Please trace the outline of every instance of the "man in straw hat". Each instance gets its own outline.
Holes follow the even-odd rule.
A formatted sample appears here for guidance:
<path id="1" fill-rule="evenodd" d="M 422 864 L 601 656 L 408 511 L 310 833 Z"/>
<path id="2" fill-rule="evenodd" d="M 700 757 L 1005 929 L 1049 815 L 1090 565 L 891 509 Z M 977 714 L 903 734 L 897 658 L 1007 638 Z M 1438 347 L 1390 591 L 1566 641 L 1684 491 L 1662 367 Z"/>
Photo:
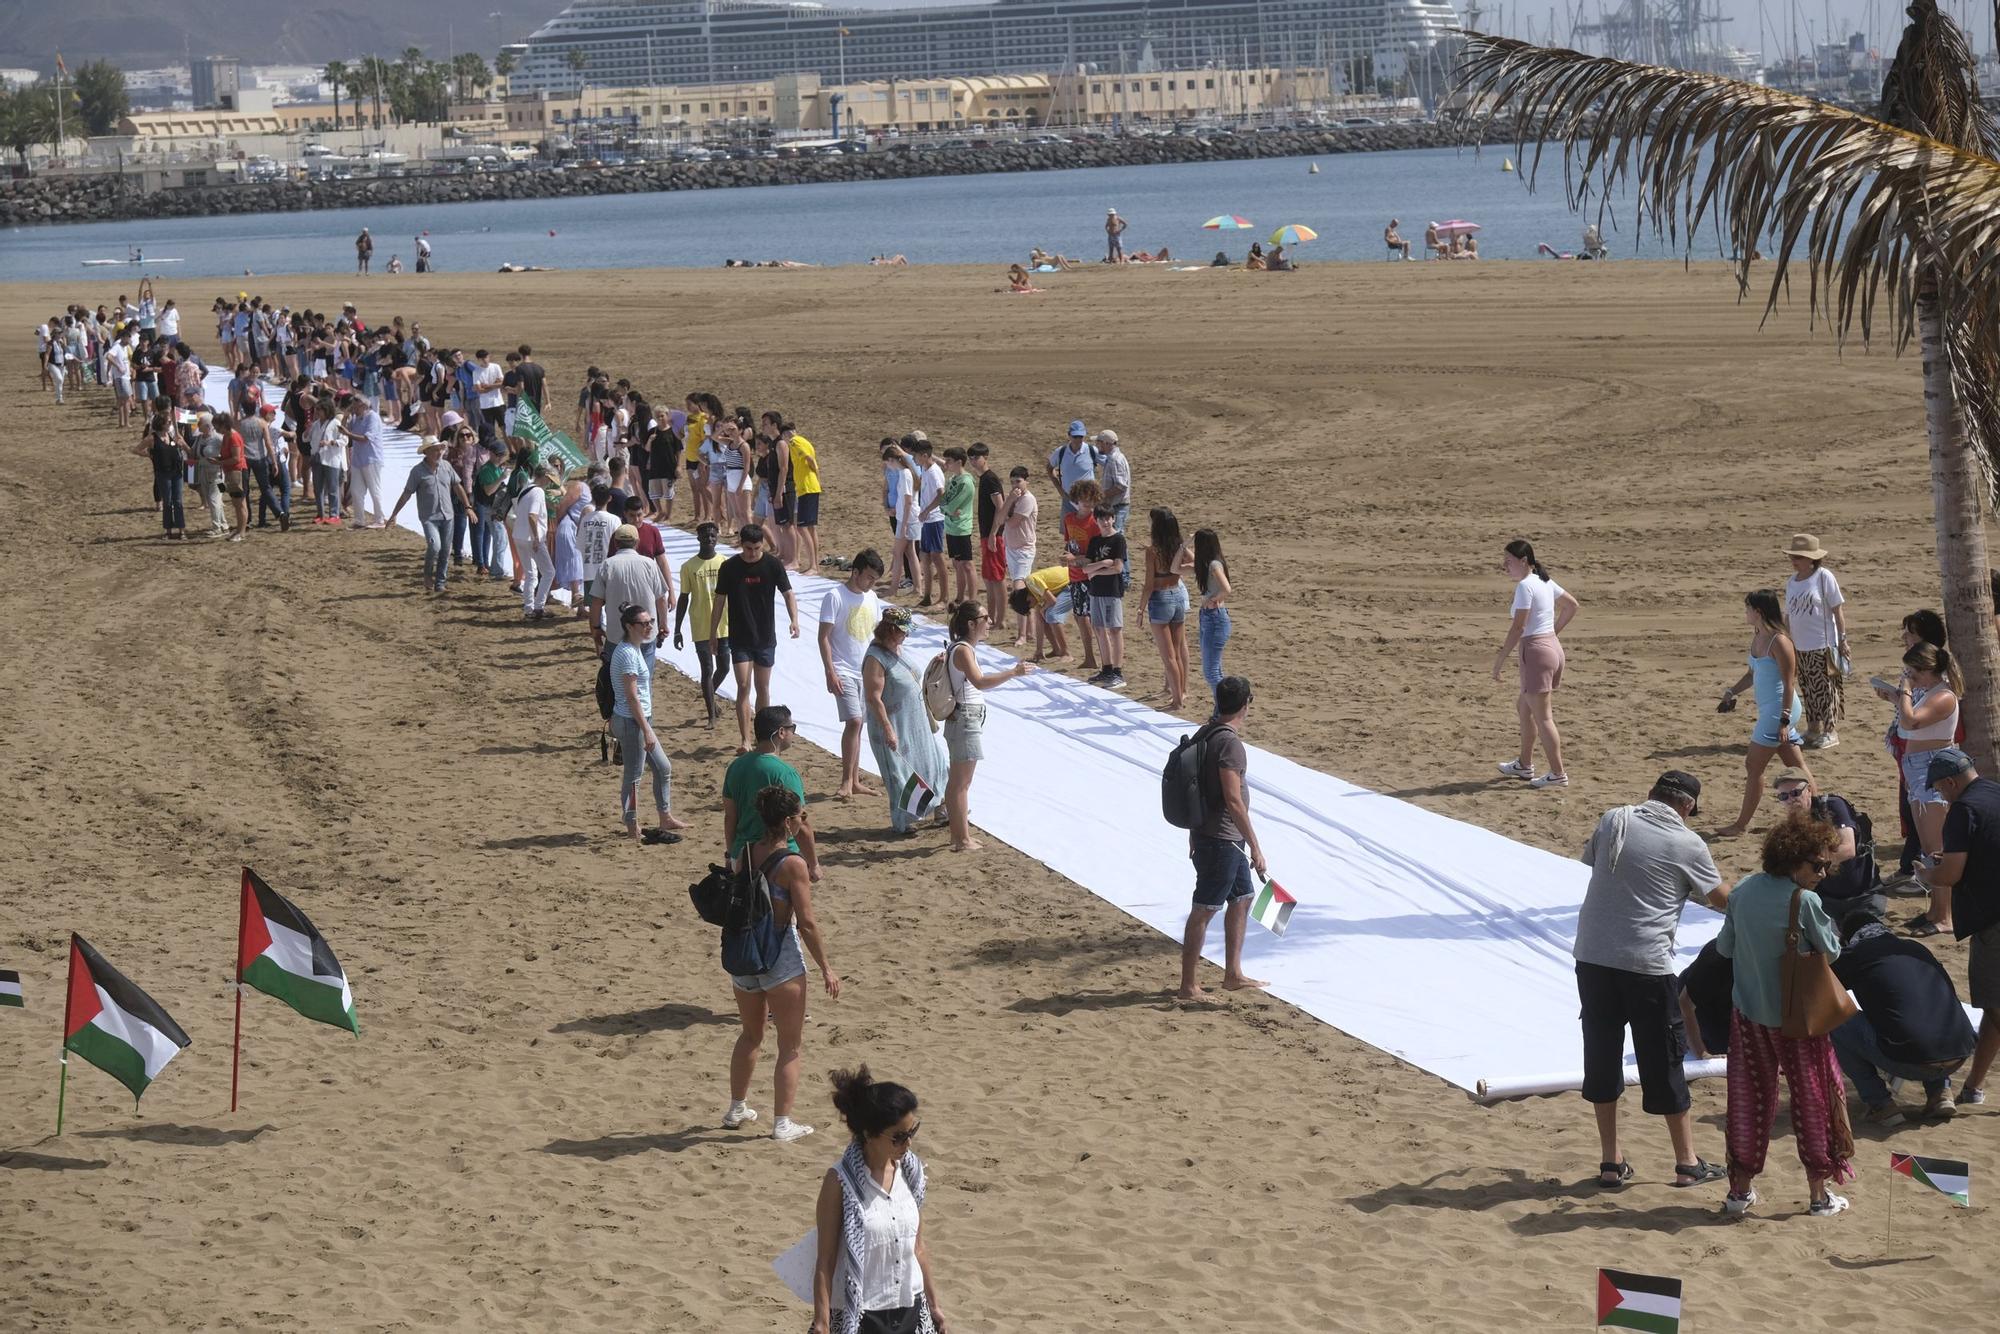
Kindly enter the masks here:
<path id="1" fill-rule="evenodd" d="M 1822 565 L 1828 553 L 1815 534 L 1795 532 L 1781 552 L 1790 558 L 1794 572 L 1782 591 L 1787 626 L 1797 654 L 1797 673 L 1805 714 L 1803 749 L 1825 749 L 1838 745 L 1837 724 L 1844 710 L 1843 681 L 1848 654 L 1843 597 L 1836 577 Z"/>
<path id="2" fill-rule="evenodd" d="M 455 501 L 464 506 L 471 504 L 455 469 L 443 462 L 444 442 L 434 436 L 424 436 L 419 445 L 421 460 L 410 471 L 406 484 L 390 512 L 388 522 L 393 524 L 402 507 L 414 495 L 417 500 L 417 511 L 425 542 L 423 580 L 435 594 L 443 594 L 452 552 L 452 529 Z"/>
<path id="3" fill-rule="evenodd" d="M 1109 208 L 1104 226 L 1107 238 L 1107 263 L 1124 263 L 1124 256 L 1122 248 L 1122 236 L 1127 226 L 1126 220 L 1120 217 L 1115 208 Z"/>

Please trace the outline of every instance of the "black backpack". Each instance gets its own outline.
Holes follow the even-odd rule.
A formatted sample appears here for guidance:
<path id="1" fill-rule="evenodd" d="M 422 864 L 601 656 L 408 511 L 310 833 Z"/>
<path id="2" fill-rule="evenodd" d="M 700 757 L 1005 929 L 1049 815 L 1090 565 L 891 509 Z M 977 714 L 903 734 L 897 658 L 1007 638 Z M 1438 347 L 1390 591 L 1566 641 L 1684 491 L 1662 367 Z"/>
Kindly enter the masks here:
<path id="1" fill-rule="evenodd" d="M 1184 829 L 1195 829 L 1205 822 L 1210 809 L 1206 777 L 1206 752 L 1208 739 L 1220 724 L 1211 721 L 1191 735 L 1183 736 L 1170 753 L 1162 772 L 1162 804 L 1164 817 L 1170 825 Z"/>
<path id="2" fill-rule="evenodd" d="M 733 876 L 721 934 L 721 960 L 724 970 L 733 976 L 748 977 L 769 972 L 778 963 L 787 935 L 777 927 L 767 877 L 774 867 L 793 854 L 783 846 L 759 867 L 751 867 L 747 851 Z"/>
<path id="3" fill-rule="evenodd" d="M 703 921 L 718 927 L 726 924 L 735 873 L 726 866 L 711 864 L 708 875 L 701 881 L 690 885 L 688 891 L 694 909 Z"/>
<path id="4" fill-rule="evenodd" d="M 595 698 L 601 719 L 608 721 L 615 713 L 615 690 L 611 673 L 611 653 L 606 653 L 601 660 L 595 683 Z"/>

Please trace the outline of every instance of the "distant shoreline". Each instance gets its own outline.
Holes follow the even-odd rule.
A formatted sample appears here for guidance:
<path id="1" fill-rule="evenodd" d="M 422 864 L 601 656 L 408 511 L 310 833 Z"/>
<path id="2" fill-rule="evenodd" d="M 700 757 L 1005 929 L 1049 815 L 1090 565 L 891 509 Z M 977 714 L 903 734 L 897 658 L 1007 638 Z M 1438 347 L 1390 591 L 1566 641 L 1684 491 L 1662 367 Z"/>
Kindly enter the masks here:
<path id="1" fill-rule="evenodd" d="M 412 176 L 317 182 L 291 181 L 181 188 L 142 193 L 117 177 L 37 178 L 0 185 L 0 226 L 58 226 L 63 224 L 411 205 L 526 200 L 787 185 L 1260 159 L 1476 146 L 1464 129 L 1431 121 L 1363 127 L 1326 127 L 1207 136 L 1130 137 L 1051 144 L 1002 143 L 989 147 L 920 152 L 883 149 L 842 157 L 646 164 L 641 166 Z M 1512 146 L 1516 139 L 1511 122 L 1486 126 L 1476 143 Z"/>

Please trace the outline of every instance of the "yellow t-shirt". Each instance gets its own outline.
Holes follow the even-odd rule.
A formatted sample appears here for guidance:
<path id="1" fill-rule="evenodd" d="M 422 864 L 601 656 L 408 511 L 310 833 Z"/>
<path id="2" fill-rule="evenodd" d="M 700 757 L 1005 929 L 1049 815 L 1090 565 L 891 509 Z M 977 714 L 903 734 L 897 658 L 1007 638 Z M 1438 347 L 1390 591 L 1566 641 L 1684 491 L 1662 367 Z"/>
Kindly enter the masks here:
<path id="1" fill-rule="evenodd" d="M 790 465 L 794 491 L 797 496 L 820 494 L 822 490 L 817 463 L 815 448 L 807 438 L 793 433 L 790 449 Z"/>
<path id="2" fill-rule="evenodd" d="M 1027 577 L 1026 585 L 1032 592 L 1039 607 L 1045 607 L 1053 604 L 1059 596 L 1065 595 L 1070 586 L 1069 570 L 1065 567 L 1057 566 L 1034 571 Z"/>
<path id="3" fill-rule="evenodd" d="M 705 639 L 708 635 L 708 620 L 715 607 L 715 590 L 719 568 L 726 558 L 720 552 L 706 559 L 697 555 L 684 562 L 680 570 L 680 583 L 688 603 L 686 624 L 694 639 Z M 729 634 L 726 605 L 716 632 L 718 638 Z"/>

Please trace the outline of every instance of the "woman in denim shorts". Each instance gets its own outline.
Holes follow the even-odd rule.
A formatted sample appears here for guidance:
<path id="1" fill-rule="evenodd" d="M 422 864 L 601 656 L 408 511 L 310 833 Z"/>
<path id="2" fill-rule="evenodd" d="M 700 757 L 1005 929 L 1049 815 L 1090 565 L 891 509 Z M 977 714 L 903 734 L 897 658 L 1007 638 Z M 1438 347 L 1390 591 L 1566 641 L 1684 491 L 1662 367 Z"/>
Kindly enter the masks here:
<path id="1" fill-rule="evenodd" d="M 787 787 L 773 785 L 760 790 L 753 800 L 765 834 L 742 853 L 768 884 L 772 911 L 784 940 L 777 961 L 763 974 L 730 976 L 742 1026 L 730 1062 L 730 1105 L 722 1121 L 731 1130 L 759 1118 L 746 1101 L 768 1017 L 778 1029 L 778 1055 L 774 1073 L 774 1138 L 782 1142 L 811 1135 L 813 1127 L 792 1121 L 789 1115 L 799 1083 L 803 1029 L 808 993 L 804 955 L 808 951 L 821 972 L 828 997 L 838 999 L 842 981 L 828 966 L 820 930 L 813 912 L 811 878 L 794 842 L 803 820 L 801 799 Z"/>
<path id="2" fill-rule="evenodd" d="M 1024 658 L 999 673 L 986 673 L 979 664 L 976 647 L 985 640 L 990 628 L 990 612 L 982 603 L 968 600 L 956 605 L 948 624 L 950 644 L 946 660 L 946 676 L 955 705 L 943 728 L 950 768 L 944 798 L 951 831 L 951 851 L 976 851 L 982 847 L 969 834 L 969 791 L 978 762 L 983 758 L 983 726 L 988 712 L 982 693 L 1037 669 Z"/>
<path id="3" fill-rule="evenodd" d="M 1150 511 L 1150 541 L 1146 552 L 1145 569 L 1147 577 L 1147 618 L 1163 663 L 1167 708 L 1175 711 L 1183 706 L 1189 671 L 1186 620 L 1190 600 L 1182 575 L 1193 566 L 1193 553 L 1171 508 L 1157 507 Z"/>

